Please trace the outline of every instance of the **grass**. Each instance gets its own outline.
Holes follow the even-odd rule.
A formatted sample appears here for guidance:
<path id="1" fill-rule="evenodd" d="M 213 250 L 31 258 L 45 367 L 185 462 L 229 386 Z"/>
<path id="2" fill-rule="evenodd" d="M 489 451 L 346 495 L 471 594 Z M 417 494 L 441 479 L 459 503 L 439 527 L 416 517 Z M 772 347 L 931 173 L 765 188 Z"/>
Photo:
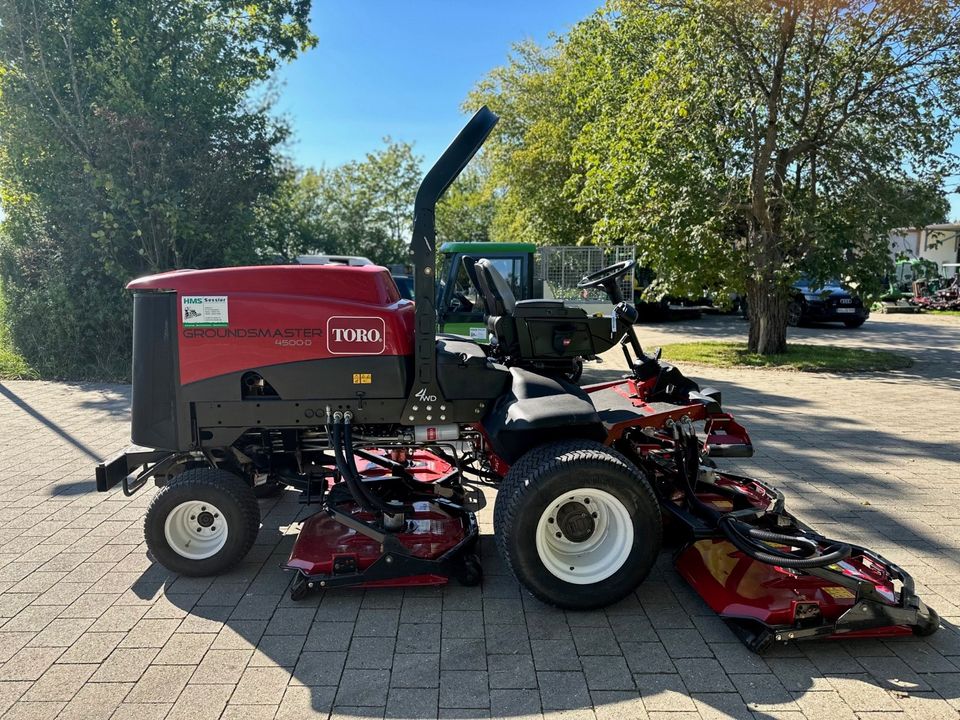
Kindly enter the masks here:
<path id="1" fill-rule="evenodd" d="M 5 320 L 6 304 L 1 294 L 0 297 L 0 380 L 38 379 L 39 375 L 14 348 L 11 336 Z"/>
<path id="2" fill-rule="evenodd" d="M 960 317 L 960 310 L 932 310 L 929 314 L 933 316 L 949 316 Z"/>
<path id="3" fill-rule="evenodd" d="M 720 367 L 761 368 L 807 372 L 853 372 L 903 369 L 911 366 L 914 362 L 908 357 L 890 352 L 820 345 L 789 344 L 786 353 L 781 355 L 762 355 L 748 352 L 745 343 L 722 342 L 696 342 L 664 345 L 663 357 L 672 362 L 686 362 Z"/>

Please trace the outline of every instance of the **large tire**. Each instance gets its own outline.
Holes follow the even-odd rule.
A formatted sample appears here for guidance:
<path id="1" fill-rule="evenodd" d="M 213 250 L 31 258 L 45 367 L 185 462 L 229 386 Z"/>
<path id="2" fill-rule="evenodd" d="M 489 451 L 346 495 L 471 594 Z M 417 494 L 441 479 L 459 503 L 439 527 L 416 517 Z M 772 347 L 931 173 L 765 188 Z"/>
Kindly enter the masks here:
<path id="1" fill-rule="evenodd" d="M 161 565 L 174 572 L 188 576 L 208 576 L 223 572 L 240 562 L 253 545 L 259 530 L 260 514 L 257 500 L 251 487 L 237 476 L 223 470 L 205 467 L 186 470 L 161 489 L 152 500 L 144 519 L 144 535 L 150 553 Z"/>
<path id="2" fill-rule="evenodd" d="M 662 525 L 658 503 L 643 473 L 619 453 L 594 441 L 570 440 L 547 444 L 532 450 L 515 463 L 499 486 L 494 513 L 495 538 L 500 553 L 515 576 L 537 599 L 562 609 L 585 610 L 607 606 L 627 596 L 646 578 L 655 562 L 661 546 Z"/>

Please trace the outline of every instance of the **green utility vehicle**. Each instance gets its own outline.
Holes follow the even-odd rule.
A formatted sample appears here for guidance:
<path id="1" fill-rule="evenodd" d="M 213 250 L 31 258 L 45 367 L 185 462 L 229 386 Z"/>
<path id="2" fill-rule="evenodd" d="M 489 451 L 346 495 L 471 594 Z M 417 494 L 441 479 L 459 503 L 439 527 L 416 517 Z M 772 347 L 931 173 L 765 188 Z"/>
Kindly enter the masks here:
<path id="1" fill-rule="evenodd" d="M 441 245 L 438 268 L 437 307 L 440 332 L 466 336 L 483 343 L 489 340 L 482 299 L 468 276 L 463 261 L 463 256 L 488 259 L 510 286 L 516 300 L 528 300 L 542 297 L 542 281 L 535 281 L 534 264 L 534 254 L 538 248 L 533 244 L 489 242 L 449 242 Z"/>

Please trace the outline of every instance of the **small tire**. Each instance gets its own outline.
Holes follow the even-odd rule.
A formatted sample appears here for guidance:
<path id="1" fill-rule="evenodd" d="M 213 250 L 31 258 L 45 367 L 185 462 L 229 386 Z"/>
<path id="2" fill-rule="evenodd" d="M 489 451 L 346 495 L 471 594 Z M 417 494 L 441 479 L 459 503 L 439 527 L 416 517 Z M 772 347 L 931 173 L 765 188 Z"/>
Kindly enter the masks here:
<path id="1" fill-rule="evenodd" d="M 927 637 L 932 635 L 937 632 L 940 626 L 940 617 L 936 611 L 928 607 L 927 609 L 929 614 L 928 618 L 922 624 L 911 626 L 912 633 L 918 637 Z"/>
<path id="2" fill-rule="evenodd" d="M 298 571 L 290 587 L 290 597 L 292 601 L 297 602 L 304 600 L 308 596 L 310 589 L 306 578 Z"/>
<path id="3" fill-rule="evenodd" d="M 483 575 L 482 567 L 478 555 L 471 554 L 464 557 L 462 566 L 456 572 L 455 577 L 461 585 L 469 587 L 477 586 L 482 583 Z"/>
<path id="4" fill-rule="evenodd" d="M 659 507 L 652 489 L 641 470 L 616 451 L 593 441 L 567 440 L 534 448 L 513 465 L 499 486 L 494 513 L 494 528 L 497 547 L 509 568 L 525 588 L 543 602 L 567 610 L 589 610 L 613 604 L 632 592 L 649 574 L 657 558 L 662 543 L 662 524 Z M 572 563 L 567 574 L 565 564 Z"/>
<path id="5" fill-rule="evenodd" d="M 573 363 L 573 369 L 560 375 L 566 381 L 572 384 L 576 385 L 582 376 L 584 368 L 584 361 L 580 358 L 576 358 Z"/>
<path id="6" fill-rule="evenodd" d="M 849 329 L 855 329 L 860 327 L 866 322 L 866 318 L 855 318 L 857 319 L 845 320 L 843 322 L 844 326 Z"/>
<path id="7" fill-rule="evenodd" d="M 787 309 L 787 318 L 786 322 L 789 327 L 798 327 L 802 323 L 803 317 L 803 309 L 800 303 L 794 300 L 789 303 Z"/>
<path id="8" fill-rule="evenodd" d="M 242 479 L 224 470 L 206 467 L 186 470 L 160 489 L 148 507 L 144 521 L 144 535 L 147 546 L 154 559 L 169 570 L 185 576 L 210 576 L 223 572 L 240 562 L 251 548 L 259 531 L 260 515 L 258 503 L 253 491 Z"/>

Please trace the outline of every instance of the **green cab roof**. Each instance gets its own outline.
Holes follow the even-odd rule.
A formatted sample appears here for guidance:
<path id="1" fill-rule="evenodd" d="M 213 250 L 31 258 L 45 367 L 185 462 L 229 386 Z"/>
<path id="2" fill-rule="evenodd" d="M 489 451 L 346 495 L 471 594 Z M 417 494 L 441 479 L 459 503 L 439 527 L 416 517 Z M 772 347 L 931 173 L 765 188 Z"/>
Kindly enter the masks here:
<path id="1" fill-rule="evenodd" d="M 440 252 L 445 254 L 462 253 L 497 254 L 533 254 L 538 247 L 532 243 L 500 242 L 445 242 L 440 247 Z"/>

